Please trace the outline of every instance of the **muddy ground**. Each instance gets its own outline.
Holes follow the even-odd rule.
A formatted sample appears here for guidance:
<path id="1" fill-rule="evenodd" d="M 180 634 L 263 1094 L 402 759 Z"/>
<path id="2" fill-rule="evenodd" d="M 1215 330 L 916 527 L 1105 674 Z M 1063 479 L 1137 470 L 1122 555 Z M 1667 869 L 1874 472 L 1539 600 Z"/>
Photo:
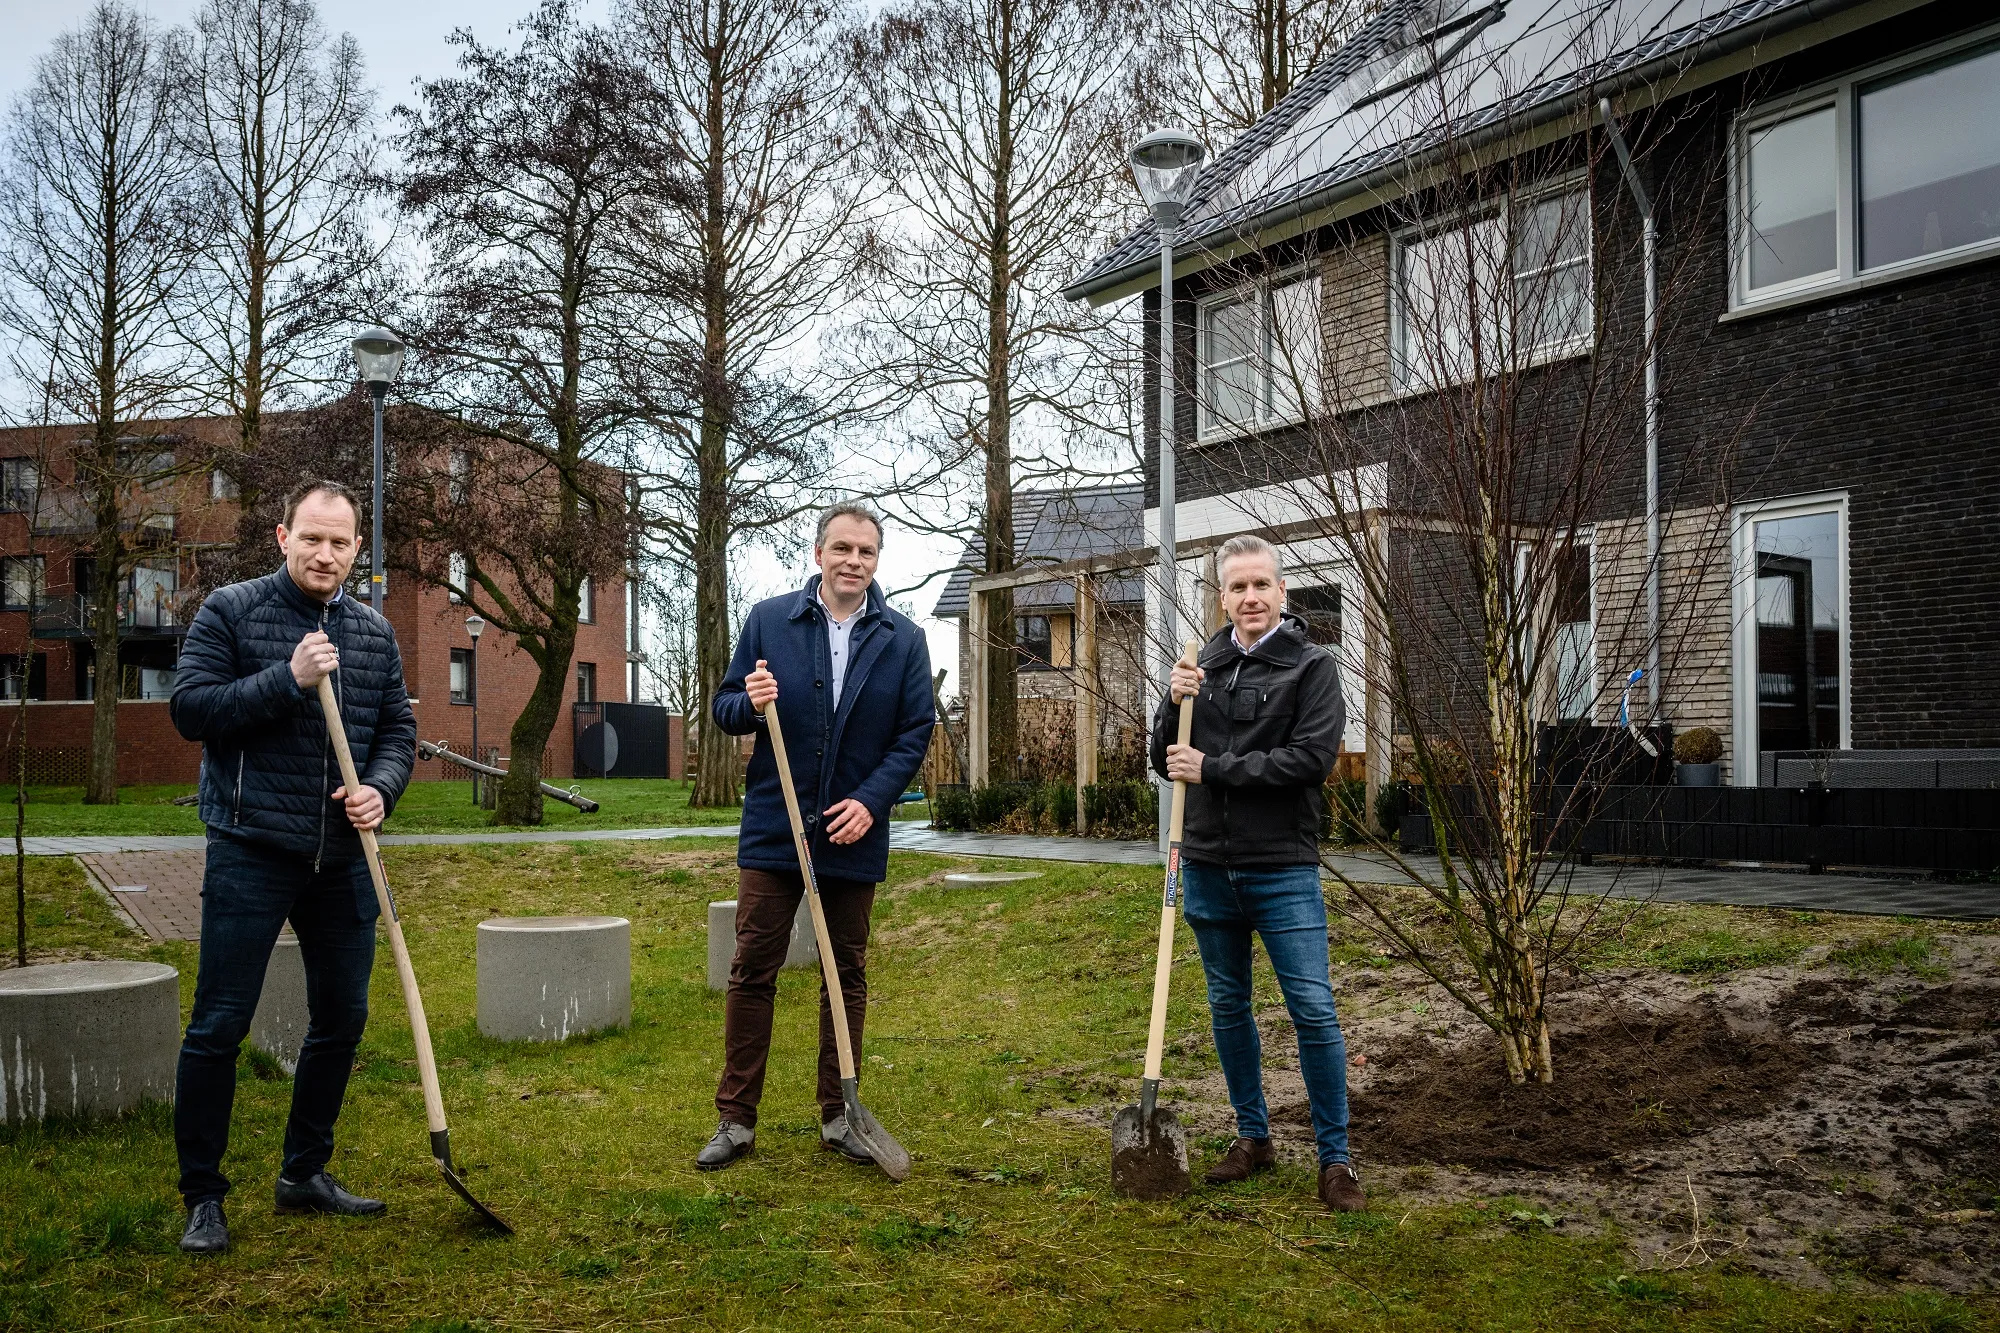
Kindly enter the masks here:
<path id="1" fill-rule="evenodd" d="M 1822 947 L 1790 963 L 1702 979 L 1638 967 L 1570 978 L 1551 1001 L 1559 1081 L 1552 1087 L 1509 1085 L 1491 1037 L 1412 967 L 1335 967 L 1349 1053 L 1353 1149 L 1364 1179 L 1390 1207 L 1467 1200 L 1495 1209 L 1498 1223 L 1620 1235 L 1643 1268 L 1734 1262 L 1779 1279 L 1818 1287 L 1843 1279 L 1915 1284 L 1961 1293 L 2000 1292 L 2000 1127 L 2000 935 L 1943 935 L 1924 974 L 1857 975 L 1828 964 Z M 1287 1160 L 1311 1162 L 1313 1140 L 1290 1026 L 1281 1005 L 1260 1014 L 1274 1139 Z M 1221 1074 L 1213 1072 L 1166 1089 L 1197 1147 L 1196 1176 L 1235 1129 Z M 1109 1119 L 1115 1098 L 1050 1113 Z"/>

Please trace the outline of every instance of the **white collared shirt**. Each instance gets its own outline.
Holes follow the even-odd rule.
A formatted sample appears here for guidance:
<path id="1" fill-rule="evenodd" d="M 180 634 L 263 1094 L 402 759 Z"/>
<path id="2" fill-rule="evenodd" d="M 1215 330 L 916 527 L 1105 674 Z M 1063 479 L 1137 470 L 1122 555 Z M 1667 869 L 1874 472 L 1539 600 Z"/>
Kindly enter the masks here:
<path id="1" fill-rule="evenodd" d="M 866 605 L 865 601 L 843 621 L 837 618 L 826 603 L 822 592 L 817 597 L 826 620 L 831 662 L 832 707 L 838 709 L 847 667 L 852 631 Z"/>
<path id="2" fill-rule="evenodd" d="M 1236 629 L 1232 625 L 1231 636 L 1231 642 L 1238 650 L 1246 655 L 1250 655 L 1276 632 L 1282 622 L 1282 618 L 1253 643 L 1247 647 L 1243 644 Z"/>

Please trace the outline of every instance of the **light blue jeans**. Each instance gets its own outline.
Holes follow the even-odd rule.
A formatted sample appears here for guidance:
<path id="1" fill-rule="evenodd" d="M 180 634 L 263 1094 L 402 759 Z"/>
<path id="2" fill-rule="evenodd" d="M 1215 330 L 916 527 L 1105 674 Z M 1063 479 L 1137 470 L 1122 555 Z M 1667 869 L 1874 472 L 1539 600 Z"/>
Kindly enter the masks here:
<path id="1" fill-rule="evenodd" d="M 1205 971 L 1215 1042 L 1241 1137 L 1264 1141 L 1270 1134 L 1261 1070 L 1261 1043 L 1252 1008 L 1252 934 L 1260 935 L 1274 967 L 1298 1039 L 1300 1067 L 1308 1095 L 1320 1166 L 1349 1160 L 1345 1048 L 1330 981 L 1327 921 L 1317 865 L 1234 868 L 1188 862 L 1184 870 L 1186 919 L 1196 935 Z"/>

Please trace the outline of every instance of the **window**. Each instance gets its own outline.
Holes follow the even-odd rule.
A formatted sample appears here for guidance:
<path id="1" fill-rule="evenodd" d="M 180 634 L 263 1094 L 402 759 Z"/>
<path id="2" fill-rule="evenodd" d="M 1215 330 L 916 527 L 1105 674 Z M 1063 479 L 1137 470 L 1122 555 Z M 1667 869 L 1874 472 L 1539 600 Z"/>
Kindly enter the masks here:
<path id="1" fill-rule="evenodd" d="M 595 610 L 594 582 L 589 576 L 585 576 L 579 586 L 579 622 L 584 623 L 594 623 L 596 619 Z"/>
<path id="2" fill-rule="evenodd" d="M 2000 118 L 2000 48 L 1992 43 L 1879 67 L 1742 118 L 1735 158 L 1738 236 L 1734 304 L 1741 305 L 1794 293 L 2000 250 L 2000 140 L 1991 131 Z"/>
<path id="3" fill-rule="evenodd" d="M 46 653 L 33 653 L 31 660 L 19 654 L 0 655 L 0 700 L 19 701 L 22 697 L 22 688 L 25 683 L 28 699 L 37 700 L 46 698 Z"/>
<path id="4" fill-rule="evenodd" d="M 461 603 L 463 598 L 459 590 L 467 586 L 467 562 L 463 553 L 453 551 L 448 558 L 447 576 L 449 603 Z"/>
<path id="5" fill-rule="evenodd" d="M 1317 402 L 1320 373 L 1320 283 L 1316 274 L 1294 272 L 1203 303 L 1198 311 L 1198 430 L 1203 439 L 1299 419 Z"/>
<path id="6" fill-rule="evenodd" d="M 0 511 L 17 512 L 25 511 L 32 507 L 39 484 L 39 470 L 34 460 L 26 458 L 0 459 Z"/>
<path id="7" fill-rule="evenodd" d="M 1342 632 L 1342 589 L 1335 585 L 1287 588 L 1285 609 L 1304 621 L 1310 642 L 1331 647 L 1340 645 Z"/>
<path id="8" fill-rule="evenodd" d="M 37 555 L 29 557 L 0 557 L 0 611 L 27 611 L 46 602 L 45 557 Z"/>
<path id="9" fill-rule="evenodd" d="M 452 449 L 448 457 L 448 489 L 450 501 L 455 504 L 465 504 L 469 498 L 469 483 L 471 467 L 471 456 L 468 450 Z"/>
<path id="10" fill-rule="evenodd" d="M 1576 542 L 1557 551 L 1553 571 L 1553 630 L 1555 714 L 1561 720 L 1589 719 L 1592 714 L 1596 694 L 1592 586 L 1592 546 L 1586 542 Z"/>
<path id="11" fill-rule="evenodd" d="M 210 481 L 210 499 L 221 501 L 232 501 L 240 499 L 241 492 L 239 481 L 221 468 L 211 470 Z"/>
<path id="12" fill-rule="evenodd" d="M 476 700 L 476 679 L 473 669 L 473 650 L 454 648 L 450 650 L 449 677 L 449 697 L 452 704 L 473 704 Z"/>
<path id="13" fill-rule="evenodd" d="M 1503 197 L 1495 212 L 1442 229 L 1414 233 L 1395 244 L 1394 331 L 1396 373 L 1401 388 L 1416 389 L 1465 382 L 1477 371 L 1488 374 L 1585 350 L 1594 330 L 1591 217 L 1587 192 L 1580 187 L 1540 195 Z"/>
<path id="14" fill-rule="evenodd" d="M 577 662 L 576 667 L 576 702 L 580 704 L 598 703 L 596 664 L 587 662 Z"/>
<path id="15" fill-rule="evenodd" d="M 1741 594 L 1737 651 L 1737 721 L 1740 754 L 1845 748 L 1849 723 L 1846 689 L 1846 554 L 1844 500 L 1833 498 L 1767 504 L 1747 513 L 1738 527 L 1738 584 Z M 1736 773 L 1739 783 L 1755 783 L 1760 765 L 1743 762 Z"/>
<path id="16" fill-rule="evenodd" d="M 1049 670 L 1053 662 L 1053 639 L 1050 617 L 1043 615 L 1028 615 L 1016 617 L 1016 645 L 1019 671 Z"/>
<path id="17" fill-rule="evenodd" d="M 149 560 L 142 562 L 131 571 L 129 582 L 130 601 L 125 623 L 134 627 L 154 629 L 171 628 L 177 624 L 176 609 L 178 586 L 178 565 L 171 560 Z"/>

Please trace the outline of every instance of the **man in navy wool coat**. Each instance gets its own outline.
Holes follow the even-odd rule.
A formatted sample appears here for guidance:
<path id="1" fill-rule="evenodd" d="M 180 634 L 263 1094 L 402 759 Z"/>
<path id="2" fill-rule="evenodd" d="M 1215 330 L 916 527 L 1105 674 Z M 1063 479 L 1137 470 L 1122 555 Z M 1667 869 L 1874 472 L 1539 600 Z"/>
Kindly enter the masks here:
<path id="1" fill-rule="evenodd" d="M 230 1185 L 220 1168 L 228 1140 L 239 1046 L 250 1027 L 274 944 L 287 919 L 295 931 L 306 976 L 309 1023 L 296 1068 L 274 1204 L 278 1213 L 380 1214 L 385 1204 L 349 1194 L 327 1172 L 336 1120 L 366 1020 L 378 908 L 357 830 L 376 829 L 393 808 L 412 775 L 416 730 L 395 635 L 384 617 L 343 590 L 359 550 L 360 512 L 355 494 L 335 481 L 307 481 L 288 495 L 276 536 L 285 564 L 268 576 L 220 588 L 206 597 L 181 650 L 169 711 L 180 735 L 203 744 L 198 806 L 207 834 L 198 979 L 179 1061 L 174 1112 L 181 1192 L 190 1212 L 180 1248 L 191 1253 L 215 1253 L 230 1243 L 222 1203 Z M 332 675 L 360 781 L 352 792 L 341 783 L 317 694 L 319 681 Z"/>
<path id="2" fill-rule="evenodd" d="M 711 709 L 724 732 L 758 736 L 747 770 L 740 839 L 736 946 L 725 1004 L 725 1064 L 716 1096 L 720 1124 L 695 1161 L 700 1170 L 719 1170 L 751 1152 L 771 1039 L 776 980 L 805 890 L 762 708 L 778 708 L 843 994 L 853 1050 L 860 1052 L 867 994 L 865 963 L 873 898 L 886 874 L 890 812 L 922 764 L 936 717 L 927 640 L 915 622 L 891 609 L 874 582 L 882 536 L 880 519 L 864 505 L 844 503 L 827 508 L 819 518 L 814 554 L 821 571 L 801 591 L 766 600 L 753 607 Z M 824 1147 L 863 1165 L 872 1159 L 846 1125 L 830 1007 L 822 982 L 817 1090 Z"/>

